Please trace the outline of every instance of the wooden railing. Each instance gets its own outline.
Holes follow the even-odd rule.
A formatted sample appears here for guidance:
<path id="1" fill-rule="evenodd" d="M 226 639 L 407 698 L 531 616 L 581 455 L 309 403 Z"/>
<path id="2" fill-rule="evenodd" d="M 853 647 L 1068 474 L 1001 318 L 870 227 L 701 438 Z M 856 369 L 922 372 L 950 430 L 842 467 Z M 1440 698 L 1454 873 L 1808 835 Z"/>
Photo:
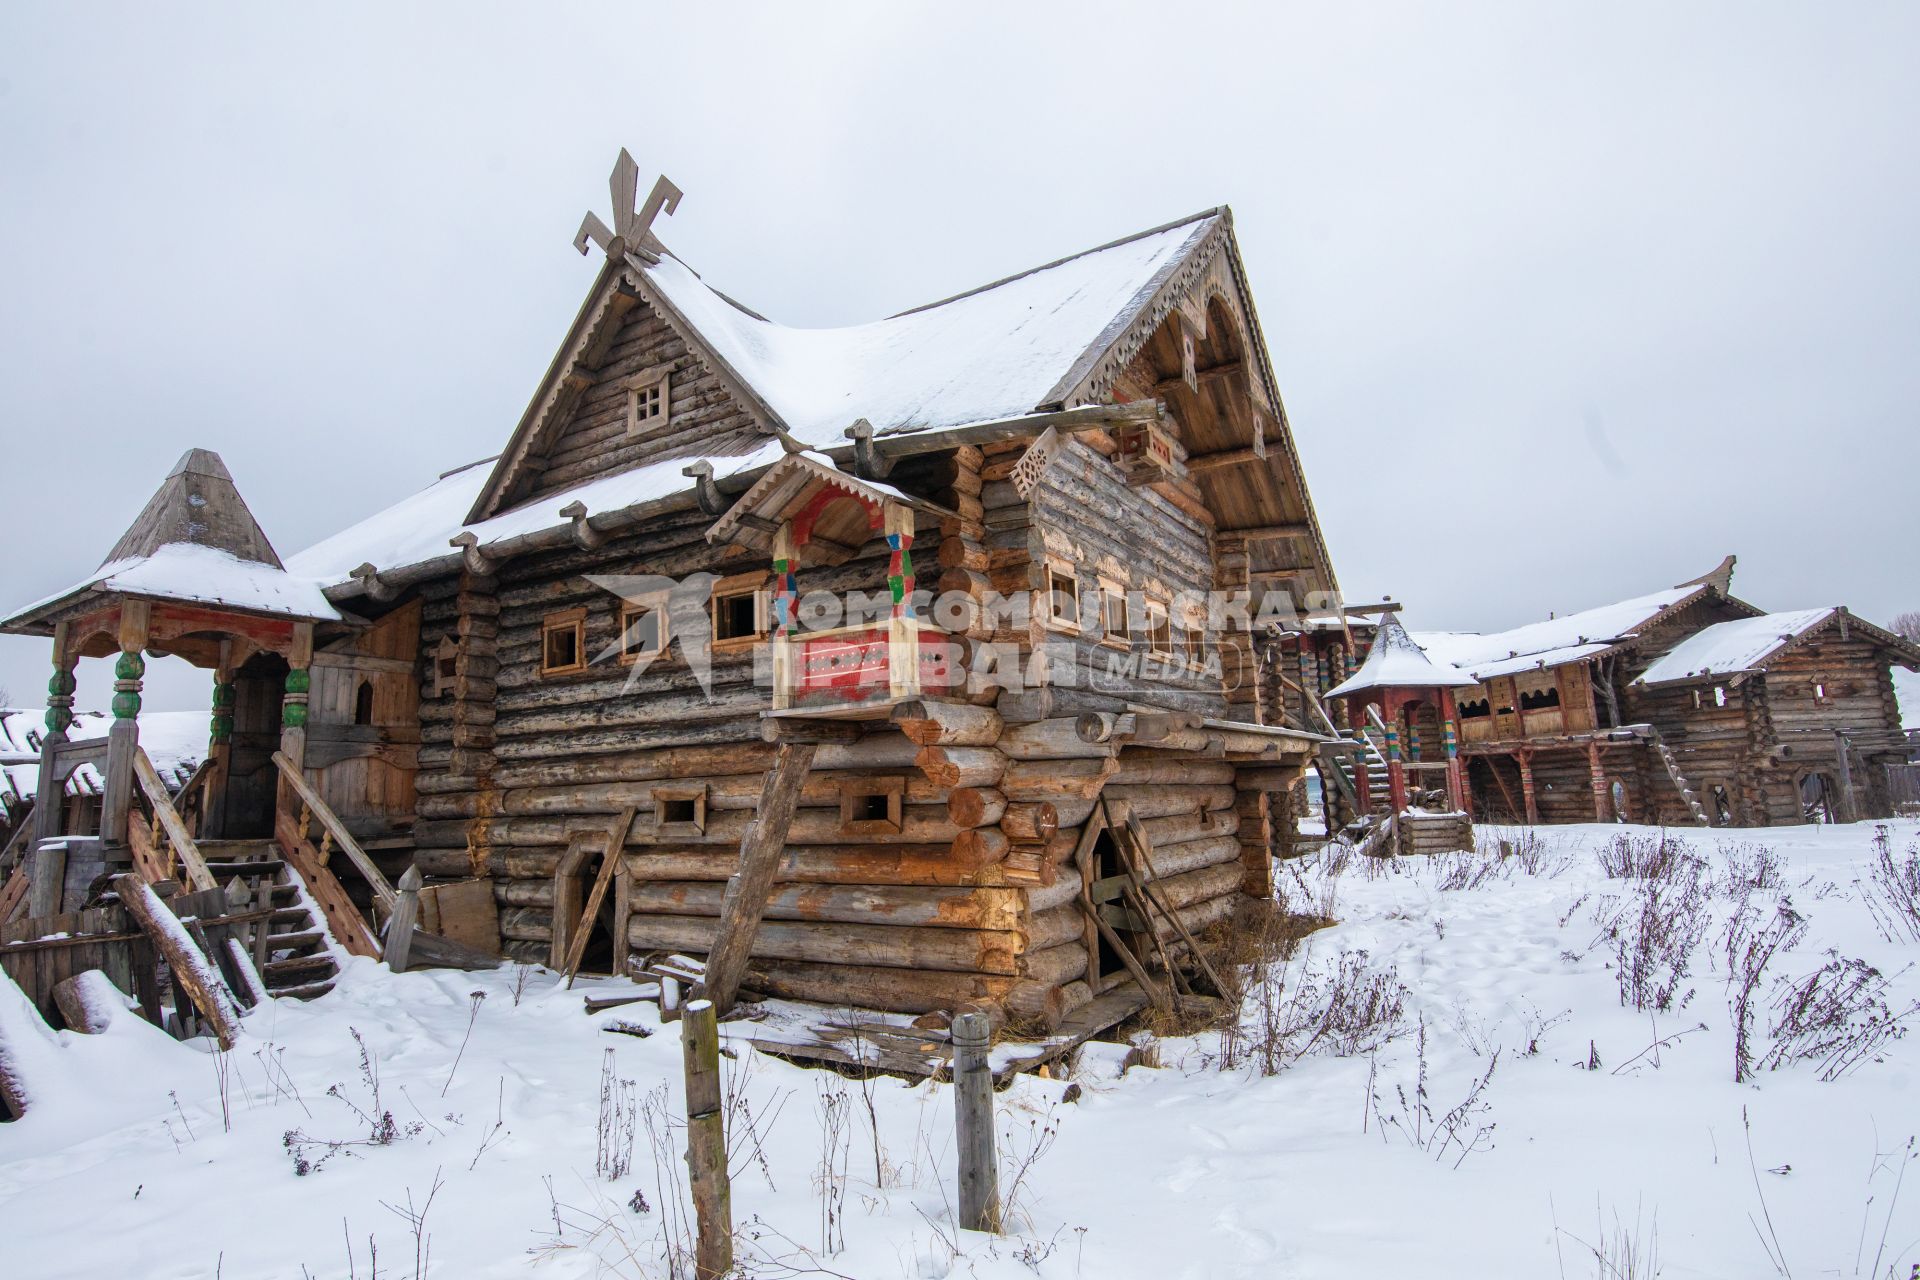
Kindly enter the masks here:
<path id="1" fill-rule="evenodd" d="M 201 827 L 205 819 L 207 800 L 214 772 L 214 760 L 209 758 L 200 762 L 188 779 L 174 794 L 173 804 L 190 833 L 197 836 L 203 834 Z"/>
<path id="2" fill-rule="evenodd" d="M 336 849 L 369 885 L 376 918 L 391 919 L 398 905 L 398 895 L 388 880 L 306 778 L 302 769 L 283 753 L 276 751 L 272 758 L 284 782 L 298 803 L 297 810 L 276 806 L 275 840 L 326 916 L 337 941 L 351 953 L 377 958 L 382 954 L 378 929 L 362 915 L 328 865 Z M 317 847 L 309 836 L 316 820 L 322 830 Z"/>
<path id="3" fill-rule="evenodd" d="M 136 783 L 150 805 L 151 815 L 145 822 L 137 811 L 129 811 L 127 839 L 137 866 L 148 883 L 176 878 L 176 871 L 182 875 L 189 890 L 198 892 L 218 887 L 164 783 L 144 749 L 135 748 L 133 766 Z"/>

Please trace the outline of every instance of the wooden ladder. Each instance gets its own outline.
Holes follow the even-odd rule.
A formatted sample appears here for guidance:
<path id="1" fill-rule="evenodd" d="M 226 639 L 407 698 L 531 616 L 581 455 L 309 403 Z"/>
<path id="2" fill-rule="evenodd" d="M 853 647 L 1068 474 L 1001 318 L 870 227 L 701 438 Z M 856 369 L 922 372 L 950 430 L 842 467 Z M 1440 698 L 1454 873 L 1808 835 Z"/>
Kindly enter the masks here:
<path id="1" fill-rule="evenodd" d="M 1694 821 L 1700 825 L 1710 827 L 1712 823 L 1706 810 L 1694 792 L 1680 768 L 1675 754 L 1659 735 L 1657 731 L 1653 731 L 1650 739 L 1665 768 L 1668 775 L 1688 807 Z"/>

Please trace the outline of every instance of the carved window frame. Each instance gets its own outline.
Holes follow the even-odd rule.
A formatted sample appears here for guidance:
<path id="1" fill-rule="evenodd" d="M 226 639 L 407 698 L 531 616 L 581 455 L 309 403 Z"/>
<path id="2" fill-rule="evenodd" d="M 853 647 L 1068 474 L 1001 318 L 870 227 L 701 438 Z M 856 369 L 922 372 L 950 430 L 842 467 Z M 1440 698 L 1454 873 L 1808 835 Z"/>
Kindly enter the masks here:
<path id="1" fill-rule="evenodd" d="M 664 786 L 652 788 L 652 795 L 655 831 L 662 835 L 704 835 L 707 827 L 708 813 L 708 787 L 704 784 L 689 786 Z M 666 816 L 670 803 L 691 805 L 690 817 L 670 819 Z"/>
<path id="2" fill-rule="evenodd" d="M 626 392 L 627 420 L 627 435 L 637 436 L 654 427 L 664 425 L 670 417 L 671 365 L 660 365 L 644 370 L 625 380 L 622 385 Z"/>
<path id="3" fill-rule="evenodd" d="M 657 659 L 665 655 L 672 639 L 669 617 L 669 593 L 662 591 L 641 596 L 635 599 L 622 601 L 618 620 L 619 662 L 623 665 L 632 665 L 644 657 Z M 641 649 L 630 644 L 631 628 L 635 620 L 651 613 L 656 619 L 656 646 L 650 650 Z"/>
<path id="4" fill-rule="evenodd" d="M 1143 607 L 1148 652 L 1151 656 L 1171 662 L 1177 657 L 1173 639 L 1173 626 L 1169 602 L 1156 598 L 1143 598 Z"/>
<path id="5" fill-rule="evenodd" d="M 905 776 L 845 779 L 841 784 L 841 833 L 847 835 L 892 835 L 901 833 L 903 821 L 902 814 L 906 784 Z M 877 799 L 884 801 L 885 817 L 876 817 L 867 812 L 870 802 Z"/>
<path id="6" fill-rule="evenodd" d="M 542 677 L 561 676 L 581 673 L 587 669 L 586 623 L 587 609 L 583 606 L 546 615 L 542 621 L 539 660 L 539 672 Z M 570 663 L 556 664 L 552 662 L 552 636 L 570 630 L 573 636 L 574 658 Z"/>
<path id="7" fill-rule="evenodd" d="M 1041 612 L 1043 625 L 1048 629 L 1078 635 L 1084 628 L 1076 565 L 1049 557 L 1042 563 L 1042 581 Z M 1071 610 L 1070 616 L 1062 616 L 1058 606 L 1064 597 Z"/>
<path id="8" fill-rule="evenodd" d="M 1098 593 L 1101 634 L 1100 644 L 1110 647 L 1126 650 L 1131 649 L 1132 635 L 1128 605 L 1128 592 L 1126 586 L 1116 579 L 1104 576 L 1099 579 Z"/>
<path id="9" fill-rule="evenodd" d="M 726 652 L 747 649 L 765 641 L 771 629 L 771 570 L 762 569 L 723 577 L 713 585 L 709 602 L 709 614 L 711 646 L 714 652 Z M 753 598 L 754 628 L 751 634 L 722 637 L 721 608 L 723 601 L 735 600 L 750 594 Z"/>
<path id="10" fill-rule="evenodd" d="M 1176 623 L 1176 650 L 1183 655 L 1185 663 L 1190 669 L 1203 670 L 1206 666 L 1207 640 L 1205 610 L 1197 607 L 1189 607 L 1185 612 L 1185 616 Z"/>

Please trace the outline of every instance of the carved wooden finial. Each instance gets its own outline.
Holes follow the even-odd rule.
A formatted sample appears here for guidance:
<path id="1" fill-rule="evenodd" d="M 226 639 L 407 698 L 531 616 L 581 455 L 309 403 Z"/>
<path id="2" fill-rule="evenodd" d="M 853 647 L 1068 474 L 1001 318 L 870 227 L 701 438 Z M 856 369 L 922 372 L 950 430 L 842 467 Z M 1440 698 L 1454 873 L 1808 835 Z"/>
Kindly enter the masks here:
<path id="1" fill-rule="evenodd" d="M 584 255 L 589 241 L 599 246 L 612 258 L 631 254 L 649 263 L 657 262 L 664 247 L 651 230 L 652 223 L 663 211 L 671 216 L 683 196 L 681 190 L 663 175 L 657 179 L 645 204 L 636 211 L 638 167 L 628 151 L 622 148 L 612 170 L 609 181 L 615 226 L 611 231 L 591 210 L 586 214 L 574 239 L 575 248 Z"/>

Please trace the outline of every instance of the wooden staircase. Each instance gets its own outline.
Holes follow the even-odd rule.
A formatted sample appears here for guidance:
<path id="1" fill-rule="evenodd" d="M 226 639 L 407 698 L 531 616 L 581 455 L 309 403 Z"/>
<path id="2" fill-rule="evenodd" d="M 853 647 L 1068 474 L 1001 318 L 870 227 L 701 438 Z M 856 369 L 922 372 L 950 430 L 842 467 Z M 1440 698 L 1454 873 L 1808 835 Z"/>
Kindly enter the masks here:
<path id="1" fill-rule="evenodd" d="M 1681 770 L 1675 754 L 1656 731 L 1649 729 L 1649 741 L 1660 758 L 1668 775 L 1688 808 L 1695 822 L 1702 826 L 1712 826 L 1711 819 Z"/>
<path id="2" fill-rule="evenodd" d="M 311 999 L 330 991 L 338 974 L 332 938 L 301 885 L 269 839 L 251 840 L 204 840 L 196 843 L 210 873 L 224 887 L 238 879 L 244 886 L 248 901 L 258 905 L 264 897 L 273 907 L 264 939 L 256 943 L 255 962 L 270 996 Z"/>

